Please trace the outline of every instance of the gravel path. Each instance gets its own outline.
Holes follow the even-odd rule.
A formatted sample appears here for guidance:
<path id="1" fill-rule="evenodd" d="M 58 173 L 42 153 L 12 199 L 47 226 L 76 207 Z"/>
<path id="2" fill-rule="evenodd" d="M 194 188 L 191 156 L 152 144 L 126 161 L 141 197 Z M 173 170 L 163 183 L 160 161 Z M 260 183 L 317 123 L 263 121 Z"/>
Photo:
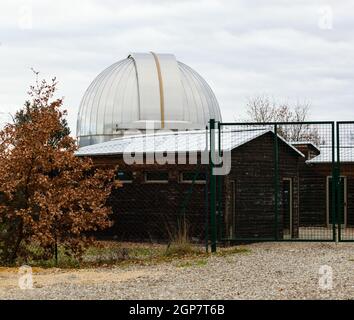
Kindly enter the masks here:
<path id="1" fill-rule="evenodd" d="M 163 264 L 152 266 L 136 266 L 81 270 L 75 271 L 49 270 L 33 272 L 34 290 L 21 290 L 17 285 L 18 274 L 4 270 L 0 271 L 0 299 L 354 299 L 354 244 L 346 243 L 335 244 L 331 243 L 261 243 L 244 246 L 250 249 L 250 253 L 243 253 L 220 257 L 207 258 L 206 263 L 191 262 L 192 265 Z M 333 268 L 333 289 L 320 289 L 319 284 L 319 270 L 322 265 L 327 265 Z"/>

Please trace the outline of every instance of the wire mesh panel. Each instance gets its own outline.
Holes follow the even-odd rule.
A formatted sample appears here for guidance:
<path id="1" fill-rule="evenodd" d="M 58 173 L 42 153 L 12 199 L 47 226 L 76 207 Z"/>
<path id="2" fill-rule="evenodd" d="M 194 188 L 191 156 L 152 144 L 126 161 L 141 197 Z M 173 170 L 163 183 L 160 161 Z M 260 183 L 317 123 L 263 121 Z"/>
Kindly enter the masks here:
<path id="1" fill-rule="evenodd" d="M 96 235 L 102 238 L 112 238 L 123 241 L 155 241 L 160 242 L 177 241 L 183 238 L 193 242 L 204 243 L 207 231 L 208 219 L 207 209 L 209 165 L 193 164 L 169 165 L 146 164 L 140 165 L 126 165 L 121 162 L 116 176 L 122 181 L 122 187 L 113 190 L 108 202 L 113 212 L 111 219 L 113 223 L 112 227 Z M 112 158 L 115 163 L 120 160 Z"/>
<path id="2" fill-rule="evenodd" d="M 223 214 L 222 225 L 219 232 L 219 239 L 238 240 L 321 241 L 335 241 L 335 193 L 336 187 L 332 182 L 335 170 L 334 135 L 334 122 L 308 122 L 306 123 L 229 123 L 220 125 L 220 143 L 223 150 L 231 149 L 231 170 L 229 174 L 223 177 L 222 189 L 223 195 L 218 198 L 222 203 L 218 211 L 219 215 Z"/>
<path id="3" fill-rule="evenodd" d="M 188 241 L 206 243 L 210 232 L 209 225 L 210 216 L 207 211 L 209 207 L 209 182 L 210 178 L 208 130 L 189 130 L 185 131 L 177 131 L 157 132 L 153 134 L 132 135 L 123 139 L 116 139 L 111 141 L 102 149 L 94 146 L 94 151 L 97 155 L 93 158 L 95 165 L 101 167 L 114 168 L 118 166 L 117 179 L 122 182 L 122 187 L 113 190 L 108 202 L 113 212 L 112 217 L 113 226 L 101 235 L 122 240 L 137 241 Z"/>
<path id="4" fill-rule="evenodd" d="M 222 177 L 223 181 L 223 212 L 224 216 L 222 229 L 224 239 L 241 240 L 274 240 L 282 235 L 277 234 L 276 224 L 275 173 L 276 168 L 275 151 L 274 126 L 267 124 L 233 124 L 222 126 L 220 132 L 220 142 L 223 150 L 228 150 L 231 154 L 231 169 L 228 175 Z"/>
<path id="5" fill-rule="evenodd" d="M 278 127 L 278 134 L 293 147 L 302 154 L 297 160 L 297 168 L 292 165 L 288 154 L 285 150 L 285 144 L 281 143 L 279 149 L 279 173 L 280 187 L 279 189 L 281 225 L 284 240 L 306 240 L 331 241 L 335 240 L 334 204 L 332 203 L 334 186 L 332 183 L 332 178 L 335 167 L 334 148 L 334 123 L 320 122 L 322 123 L 302 123 L 280 124 Z"/>
<path id="6" fill-rule="evenodd" d="M 340 241 L 354 241 L 354 122 L 337 122 L 337 147 L 336 149 L 338 161 L 338 173 L 336 201 L 337 207 L 338 236 Z"/>

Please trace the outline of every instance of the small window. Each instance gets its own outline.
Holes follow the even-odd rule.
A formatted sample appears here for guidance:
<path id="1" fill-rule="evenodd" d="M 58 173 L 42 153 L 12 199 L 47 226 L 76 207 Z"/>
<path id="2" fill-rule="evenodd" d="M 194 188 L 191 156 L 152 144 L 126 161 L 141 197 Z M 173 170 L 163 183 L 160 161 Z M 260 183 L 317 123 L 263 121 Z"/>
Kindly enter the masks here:
<path id="1" fill-rule="evenodd" d="M 169 177 L 168 172 L 164 171 L 153 171 L 149 172 L 145 172 L 145 182 L 154 183 L 168 183 Z"/>
<path id="2" fill-rule="evenodd" d="M 132 182 L 133 180 L 133 176 L 132 172 L 126 171 L 118 171 L 116 175 L 116 178 L 124 183 L 128 182 Z"/>
<path id="3" fill-rule="evenodd" d="M 206 181 L 206 173 L 204 172 L 197 172 L 199 173 L 193 172 L 182 172 L 180 176 L 180 181 L 184 183 L 192 183 L 194 179 L 195 183 L 205 183 Z"/>

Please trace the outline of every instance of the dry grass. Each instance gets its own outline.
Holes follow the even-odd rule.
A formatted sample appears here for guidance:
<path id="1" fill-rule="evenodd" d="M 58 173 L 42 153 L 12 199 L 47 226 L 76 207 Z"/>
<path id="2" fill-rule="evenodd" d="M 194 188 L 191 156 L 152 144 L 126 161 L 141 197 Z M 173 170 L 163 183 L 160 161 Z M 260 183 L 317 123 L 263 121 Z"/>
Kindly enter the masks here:
<path id="1" fill-rule="evenodd" d="M 189 228 L 188 224 L 184 218 L 183 220 L 179 221 L 178 226 L 177 224 L 177 229 L 172 232 L 168 229 L 167 230 L 170 240 L 166 250 L 165 255 L 168 257 L 174 256 L 175 257 L 180 257 L 193 255 L 200 254 L 202 251 L 200 247 L 193 246 L 190 240 L 189 232 Z"/>
<path id="2" fill-rule="evenodd" d="M 166 247 L 166 244 L 140 243 L 108 241 L 96 241 L 94 245 L 88 248 L 84 254 L 81 260 L 63 255 L 59 255 L 58 265 L 56 265 L 54 260 L 49 260 L 29 261 L 27 264 L 32 266 L 34 272 L 49 268 L 70 269 L 79 269 L 101 267 L 138 265 L 151 265 L 163 263 L 176 263 L 182 266 L 194 265 L 196 264 L 202 266 L 202 262 L 198 263 L 198 261 L 204 261 L 213 255 L 222 256 L 227 256 L 235 254 L 249 253 L 249 249 L 238 247 L 218 248 L 217 254 L 206 253 L 205 248 L 199 245 L 192 244 L 189 240 L 186 233 L 183 231 L 176 236 Z M 18 271 L 18 268 L 0 268 L 0 272 L 10 271 L 12 269 Z"/>

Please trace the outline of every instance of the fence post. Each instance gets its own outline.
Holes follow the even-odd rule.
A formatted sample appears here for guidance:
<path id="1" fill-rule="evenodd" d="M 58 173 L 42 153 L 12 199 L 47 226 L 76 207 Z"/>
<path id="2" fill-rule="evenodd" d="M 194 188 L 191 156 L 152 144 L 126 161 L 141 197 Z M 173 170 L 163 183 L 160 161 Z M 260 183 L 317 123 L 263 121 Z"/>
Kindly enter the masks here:
<path id="1" fill-rule="evenodd" d="M 221 175 L 217 175 L 217 206 L 218 218 L 217 222 L 218 226 L 218 237 L 219 241 L 221 241 L 223 237 L 223 229 L 224 225 L 223 216 L 222 199 L 223 185 L 223 180 Z M 222 155 L 221 132 L 221 128 L 220 121 L 218 121 L 218 127 L 217 125 L 218 135 L 218 156 L 220 160 Z"/>
<path id="2" fill-rule="evenodd" d="M 208 253 L 209 249 L 209 182 L 210 178 L 209 177 L 210 171 L 207 166 L 205 172 L 206 175 L 205 192 L 205 245 L 206 253 Z M 206 134 L 205 149 L 207 153 L 209 149 L 209 141 L 208 126 L 206 126 L 206 130 L 205 132 Z"/>
<path id="3" fill-rule="evenodd" d="M 216 252 L 217 231 L 216 226 L 216 177 L 214 174 L 214 168 L 213 157 L 215 160 L 215 119 L 210 119 L 210 175 L 210 211 L 211 217 L 210 215 L 211 233 L 211 251 Z"/>
<path id="4" fill-rule="evenodd" d="M 276 123 L 274 126 L 274 155 L 275 159 L 274 170 L 275 170 L 274 175 L 274 193 L 275 217 L 275 240 L 278 240 L 278 205 L 279 185 L 279 163 L 278 136 L 278 128 Z"/>
<path id="5" fill-rule="evenodd" d="M 55 265 L 57 268 L 58 264 L 58 246 L 57 241 L 57 237 L 55 234 L 55 238 L 54 251 Z"/>
<path id="6" fill-rule="evenodd" d="M 209 173 L 207 169 L 206 171 L 206 175 L 205 194 L 205 235 L 205 245 L 206 253 L 208 253 L 209 249 L 209 194 L 208 196 L 209 190 L 208 186 L 209 184 Z"/>
<path id="7" fill-rule="evenodd" d="M 332 224 L 333 241 L 337 242 L 338 241 L 336 229 L 337 225 L 336 220 L 336 203 L 335 199 L 336 199 L 338 175 L 339 168 L 336 167 L 340 165 L 338 164 L 336 160 L 336 142 L 335 134 L 339 135 L 338 134 L 338 122 L 336 129 L 333 122 L 332 124 L 332 194 L 331 198 L 332 204 L 331 206 Z"/>
<path id="8" fill-rule="evenodd" d="M 343 207 L 344 205 L 341 200 L 341 178 L 340 157 L 340 126 L 338 122 L 336 124 L 336 150 L 337 155 L 336 160 L 337 165 L 336 176 L 336 180 L 332 182 L 335 183 L 336 189 L 335 193 L 337 196 L 337 201 L 333 201 L 335 202 L 336 209 L 335 212 L 337 229 L 338 229 L 337 241 L 340 241 L 341 237 L 341 229 L 342 209 L 343 211 L 343 220 L 344 218 L 344 209 Z"/>

